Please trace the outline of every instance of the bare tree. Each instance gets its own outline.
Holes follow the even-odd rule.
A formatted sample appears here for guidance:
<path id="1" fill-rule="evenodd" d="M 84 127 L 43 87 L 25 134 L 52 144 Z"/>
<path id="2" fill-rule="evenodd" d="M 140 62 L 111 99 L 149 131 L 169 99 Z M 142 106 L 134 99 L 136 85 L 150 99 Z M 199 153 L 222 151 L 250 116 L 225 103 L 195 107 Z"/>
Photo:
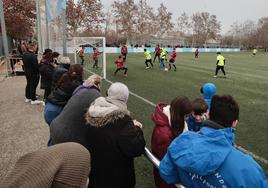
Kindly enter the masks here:
<path id="1" fill-rule="evenodd" d="M 167 7 L 164 6 L 162 2 L 157 10 L 158 11 L 157 18 L 159 26 L 159 28 L 157 32 L 156 31 L 157 35 L 162 35 L 169 31 L 171 31 L 173 29 L 174 25 L 171 20 L 172 13 L 168 12 Z"/>
<path id="2" fill-rule="evenodd" d="M 258 44 L 262 47 L 266 49 L 264 50 L 268 52 L 268 17 L 264 17 L 264 18 L 259 19 L 258 26 L 259 24 L 259 27 L 257 31 L 257 34 Z"/>
<path id="3" fill-rule="evenodd" d="M 199 13 L 196 13 L 192 15 L 192 26 L 194 38 L 197 45 L 201 45 L 205 44 L 208 39 L 216 39 L 221 29 L 221 25 L 219 21 L 217 21 L 217 19 L 215 15 L 211 15 L 207 12 L 203 12 Z"/>
<path id="4" fill-rule="evenodd" d="M 115 16 L 116 24 L 117 31 L 125 35 L 125 36 L 128 40 L 132 40 L 133 36 L 135 32 L 135 26 L 137 22 L 137 14 L 138 8 L 136 4 L 135 5 L 134 0 L 126 0 L 122 2 L 120 1 L 114 1 L 114 3 L 112 4 L 114 16 Z"/>
<path id="5" fill-rule="evenodd" d="M 189 16 L 187 15 L 188 14 L 184 12 L 178 17 L 177 22 L 177 27 L 178 31 L 179 31 L 185 34 L 189 33 L 189 32 L 191 25 Z"/>
<path id="6" fill-rule="evenodd" d="M 102 5 L 100 1 L 101 0 L 68 0 L 67 3 L 67 22 L 69 31 L 74 34 L 80 29 L 83 30 L 89 30 L 92 32 L 98 31 L 101 27 L 101 25 L 104 21 L 104 14 L 102 11 L 103 6 Z"/>
<path id="7" fill-rule="evenodd" d="M 139 0 L 138 7 L 137 15 L 136 34 L 140 39 L 141 43 L 145 43 L 145 40 L 150 37 L 150 36 L 155 30 L 155 16 L 153 10 L 153 8 L 148 5 L 146 0 Z"/>

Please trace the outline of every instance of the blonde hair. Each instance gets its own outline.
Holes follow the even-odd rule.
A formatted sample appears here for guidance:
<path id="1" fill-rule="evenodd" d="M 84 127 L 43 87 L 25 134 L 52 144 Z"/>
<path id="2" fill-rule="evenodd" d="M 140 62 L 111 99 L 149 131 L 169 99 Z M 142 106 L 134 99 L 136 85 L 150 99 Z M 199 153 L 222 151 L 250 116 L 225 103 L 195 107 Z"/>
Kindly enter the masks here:
<path id="1" fill-rule="evenodd" d="M 101 84 L 102 78 L 99 76 L 95 74 L 91 75 L 91 76 L 87 78 L 88 79 L 84 81 L 83 85 L 87 87 L 91 85 L 94 85 L 99 86 Z"/>
<path id="2" fill-rule="evenodd" d="M 70 64 L 70 62 L 71 62 L 69 57 L 65 56 L 61 56 L 59 59 L 59 62 L 65 64 Z"/>

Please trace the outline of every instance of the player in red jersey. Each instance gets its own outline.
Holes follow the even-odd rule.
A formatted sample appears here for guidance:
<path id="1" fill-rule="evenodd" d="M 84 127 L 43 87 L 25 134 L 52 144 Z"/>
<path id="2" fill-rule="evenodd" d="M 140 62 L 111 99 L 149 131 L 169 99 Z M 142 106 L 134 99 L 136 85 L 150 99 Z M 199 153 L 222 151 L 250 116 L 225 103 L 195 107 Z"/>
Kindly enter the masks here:
<path id="1" fill-rule="evenodd" d="M 169 70 L 171 70 L 171 65 L 173 65 L 174 69 L 174 71 L 176 71 L 176 67 L 175 63 L 174 65 L 177 54 L 176 53 L 176 48 L 173 48 L 173 50 L 170 55 L 169 66 Z"/>
<path id="2" fill-rule="evenodd" d="M 196 48 L 195 53 L 195 58 L 198 58 L 199 56 L 199 50 L 200 49 Z"/>
<path id="3" fill-rule="evenodd" d="M 156 56 L 158 59 L 160 64 L 160 57 L 161 49 L 158 44 L 156 48 L 155 49 L 155 53 L 154 51 L 155 54 L 153 62 L 155 62 Z"/>
<path id="4" fill-rule="evenodd" d="M 99 48 L 93 48 L 93 62 L 94 60 L 93 68 L 99 69 L 97 68 L 99 68 L 98 63 L 98 61 L 100 53 L 98 49 Z"/>
<path id="5" fill-rule="evenodd" d="M 119 55 L 118 59 L 115 61 L 116 67 L 117 68 L 115 72 L 114 73 L 115 77 L 117 73 L 119 70 L 124 70 L 124 76 L 127 77 L 127 75 L 128 67 L 127 69 L 124 65 L 124 61 L 121 55 Z"/>
<path id="6" fill-rule="evenodd" d="M 125 62 L 126 61 L 126 57 L 128 52 L 128 49 L 126 45 L 123 45 L 121 48 L 121 53 L 123 57 L 123 61 Z"/>
<path id="7" fill-rule="evenodd" d="M 81 65 L 85 64 L 84 63 L 85 49 L 85 47 L 81 47 L 83 48 L 79 51 L 79 56 L 81 60 Z"/>

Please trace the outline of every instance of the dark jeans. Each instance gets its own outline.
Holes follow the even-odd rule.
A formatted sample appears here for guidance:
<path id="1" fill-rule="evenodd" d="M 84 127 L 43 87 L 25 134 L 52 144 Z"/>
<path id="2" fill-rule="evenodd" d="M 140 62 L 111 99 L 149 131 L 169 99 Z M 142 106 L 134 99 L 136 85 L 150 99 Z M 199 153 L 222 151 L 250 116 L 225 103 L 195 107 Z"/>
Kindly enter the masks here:
<path id="1" fill-rule="evenodd" d="M 160 64 L 160 53 L 159 55 L 155 54 L 153 62 L 155 62 L 156 58 L 157 57 Z"/>
<path id="2" fill-rule="evenodd" d="M 121 67 L 123 68 L 117 68 L 115 72 L 114 73 L 115 76 L 116 74 L 119 70 L 124 70 L 124 74 L 126 74 L 128 70 L 126 67 Z"/>
<path id="3" fill-rule="evenodd" d="M 217 75 L 219 70 L 221 70 L 225 76 L 225 73 L 224 66 L 219 66 L 217 65 L 215 73 L 215 75 Z"/>
<path id="4" fill-rule="evenodd" d="M 37 100 L 36 99 L 36 89 L 38 85 L 40 76 L 38 75 L 40 74 L 31 75 L 27 75 L 26 73 L 25 77 L 26 75 L 26 82 L 27 80 L 25 91 L 25 96 L 27 99 L 31 99 L 33 101 Z"/>

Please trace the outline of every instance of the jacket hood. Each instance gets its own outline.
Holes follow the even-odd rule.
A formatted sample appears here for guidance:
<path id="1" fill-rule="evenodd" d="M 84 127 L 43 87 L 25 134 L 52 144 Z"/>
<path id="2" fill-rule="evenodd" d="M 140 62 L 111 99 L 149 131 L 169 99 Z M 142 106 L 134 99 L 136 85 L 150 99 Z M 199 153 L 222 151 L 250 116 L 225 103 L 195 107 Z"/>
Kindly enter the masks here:
<path id="1" fill-rule="evenodd" d="M 94 127 L 102 127 L 119 119 L 122 119 L 125 115 L 129 115 L 130 113 L 127 109 L 127 108 L 126 104 L 116 100 L 108 98 L 100 97 L 99 97 L 92 103 L 87 112 L 85 116 L 86 118 L 87 123 Z"/>
<path id="2" fill-rule="evenodd" d="M 177 166 L 187 172 L 196 173 L 200 175 L 205 176 L 212 174 L 219 168 L 231 151 L 233 147 L 234 137 L 234 131 L 232 128 L 218 129 L 203 127 L 199 133 L 188 131 L 176 138 L 169 147 L 169 151 L 171 156 L 175 162 Z"/>
<path id="3" fill-rule="evenodd" d="M 215 85 L 212 83 L 207 83 L 202 86 L 203 95 L 204 99 L 206 99 L 211 100 L 214 95 L 215 95 L 217 90 Z"/>
<path id="4" fill-rule="evenodd" d="M 169 120 L 166 114 L 164 114 L 163 109 L 168 105 L 165 103 L 160 103 L 156 106 L 155 110 L 152 115 L 152 121 L 158 126 L 166 126 L 168 124 Z"/>

